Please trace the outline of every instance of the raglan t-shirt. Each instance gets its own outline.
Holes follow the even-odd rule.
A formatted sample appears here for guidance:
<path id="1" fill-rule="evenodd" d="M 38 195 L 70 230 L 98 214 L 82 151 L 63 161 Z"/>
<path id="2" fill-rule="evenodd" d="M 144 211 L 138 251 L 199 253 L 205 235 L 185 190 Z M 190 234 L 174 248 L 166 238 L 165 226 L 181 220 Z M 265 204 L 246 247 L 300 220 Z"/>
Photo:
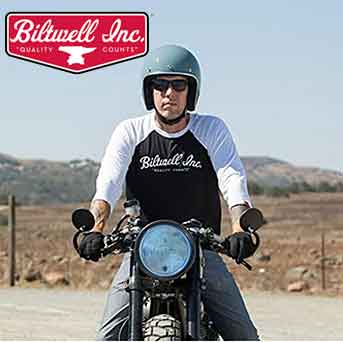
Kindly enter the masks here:
<path id="1" fill-rule="evenodd" d="M 159 128 L 156 124 L 154 114 L 150 113 L 141 117 L 125 120 L 115 128 L 102 160 L 96 183 L 96 192 L 93 200 L 98 199 L 107 201 L 113 210 L 125 184 L 127 199 L 137 199 L 140 203 L 143 214 L 149 222 L 160 219 L 170 219 L 181 223 L 192 218 L 199 219 L 205 226 L 210 226 L 220 235 L 221 208 L 219 192 L 220 190 L 229 207 L 244 203 L 251 204 L 247 188 L 247 182 L 245 170 L 239 157 L 229 129 L 221 119 L 215 116 L 191 113 L 187 126 L 183 130 L 176 133 L 168 133 Z"/>

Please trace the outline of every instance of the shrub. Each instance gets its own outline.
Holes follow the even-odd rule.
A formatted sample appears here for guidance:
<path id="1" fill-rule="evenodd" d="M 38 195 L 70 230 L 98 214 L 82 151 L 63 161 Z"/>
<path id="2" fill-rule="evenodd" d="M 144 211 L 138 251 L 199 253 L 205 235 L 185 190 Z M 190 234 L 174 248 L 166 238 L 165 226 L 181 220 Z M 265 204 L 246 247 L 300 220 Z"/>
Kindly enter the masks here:
<path id="1" fill-rule="evenodd" d="M 0 205 L 7 205 L 8 203 L 8 195 L 4 194 L 5 193 L 0 193 Z"/>
<path id="2" fill-rule="evenodd" d="M 316 192 L 316 190 L 313 186 L 308 183 L 304 181 L 305 182 L 300 183 L 300 185 L 299 185 L 302 190 L 300 191 L 303 192 Z"/>
<path id="3" fill-rule="evenodd" d="M 302 192 L 302 188 L 300 184 L 296 182 L 289 184 L 288 191 L 291 193 L 297 194 L 301 192 Z"/>
<path id="4" fill-rule="evenodd" d="M 255 195 L 259 195 L 264 193 L 264 188 L 255 182 L 251 181 L 249 181 L 248 184 L 248 189 L 250 194 Z"/>
<path id="5" fill-rule="evenodd" d="M 277 187 L 273 187 L 265 189 L 265 194 L 268 196 L 276 198 L 280 197 L 284 197 L 286 198 L 290 197 L 288 190 L 289 189 Z"/>
<path id="6" fill-rule="evenodd" d="M 317 191 L 320 192 L 337 192 L 338 188 L 338 186 L 332 185 L 325 181 L 321 181 L 323 182 L 320 182 L 317 188 Z"/>
<path id="7" fill-rule="evenodd" d="M 343 192 L 343 182 L 339 182 L 335 184 L 336 188 L 336 192 Z"/>

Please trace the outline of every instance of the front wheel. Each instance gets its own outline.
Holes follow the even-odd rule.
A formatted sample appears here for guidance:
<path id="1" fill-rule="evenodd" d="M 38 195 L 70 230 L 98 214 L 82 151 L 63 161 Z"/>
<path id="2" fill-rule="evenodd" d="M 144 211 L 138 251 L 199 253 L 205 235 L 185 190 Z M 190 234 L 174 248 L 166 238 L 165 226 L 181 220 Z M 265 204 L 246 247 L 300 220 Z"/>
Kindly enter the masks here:
<path id="1" fill-rule="evenodd" d="M 153 317 L 146 321 L 144 325 L 144 341 L 181 341 L 181 323 L 173 317 L 169 315 L 165 314 L 161 314 Z"/>

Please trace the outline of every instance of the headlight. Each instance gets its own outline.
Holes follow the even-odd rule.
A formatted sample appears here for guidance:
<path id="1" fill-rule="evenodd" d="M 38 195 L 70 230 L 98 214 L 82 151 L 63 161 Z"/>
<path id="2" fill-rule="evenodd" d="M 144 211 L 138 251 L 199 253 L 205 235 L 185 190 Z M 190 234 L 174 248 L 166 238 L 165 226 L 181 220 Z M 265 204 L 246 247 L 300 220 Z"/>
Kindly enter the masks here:
<path id="1" fill-rule="evenodd" d="M 140 265 L 146 273 L 152 277 L 166 280 L 175 279 L 188 270 L 194 259 L 194 249 L 192 239 L 186 230 L 182 226 L 175 222 L 167 220 L 160 220 L 149 224 L 139 235 L 136 242 L 137 254 Z"/>

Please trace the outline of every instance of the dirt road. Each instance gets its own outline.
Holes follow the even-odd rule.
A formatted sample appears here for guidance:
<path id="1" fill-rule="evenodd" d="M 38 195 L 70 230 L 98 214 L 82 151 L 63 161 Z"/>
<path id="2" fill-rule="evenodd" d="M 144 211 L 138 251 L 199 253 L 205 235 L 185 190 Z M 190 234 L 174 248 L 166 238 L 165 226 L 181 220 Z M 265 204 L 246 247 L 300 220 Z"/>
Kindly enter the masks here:
<path id="1" fill-rule="evenodd" d="M 43 340 L 94 340 L 94 332 L 102 313 L 107 292 L 79 292 L 56 290 L 22 289 L 15 288 L 13 289 L 0 289 L 0 340 L 21 340 L 26 339 Z M 257 293 L 247 293 L 245 296 L 248 307 L 263 339 L 273 340 L 298 339 L 343 340 L 343 300 L 339 298 L 331 298 L 296 295 Z"/>

